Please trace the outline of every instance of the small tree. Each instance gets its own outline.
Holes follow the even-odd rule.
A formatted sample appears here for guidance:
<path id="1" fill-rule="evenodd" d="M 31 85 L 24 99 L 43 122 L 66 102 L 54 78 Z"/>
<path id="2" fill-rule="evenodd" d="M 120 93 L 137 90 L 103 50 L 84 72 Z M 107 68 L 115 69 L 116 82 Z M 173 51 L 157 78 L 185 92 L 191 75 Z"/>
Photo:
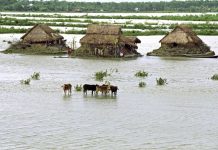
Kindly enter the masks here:
<path id="1" fill-rule="evenodd" d="M 148 73 L 144 71 L 139 71 L 134 75 L 137 77 L 147 77 L 148 75 Z"/>
<path id="2" fill-rule="evenodd" d="M 35 80 L 39 80 L 40 76 L 40 73 L 38 72 L 34 72 L 32 76 L 31 74 L 31 78 Z"/>
<path id="3" fill-rule="evenodd" d="M 22 83 L 20 84 L 24 84 L 29 85 L 31 80 L 29 77 L 28 79 L 19 81 Z"/>
<path id="4" fill-rule="evenodd" d="M 78 85 L 74 86 L 75 91 L 80 92 L 78 91 L 82 91 L 82 85 L 76 84 Z"/>
<path id="5" fill-rule="evenodd" d="M 214 74 L 211 78 L 213 80 L 218 80 L 218 74 Z"/>
<path id="6" fill-rule="evenodd" d="M 139 87 L 145 87 L 146 85 L 146 83 L 144 82 L 139 82 Z"/>
<path id="7" fill-rule="evenodd" d="M 157 85 L 163 85 L 167 84 L 167 79 L 164 79 L 160 77 L 159 79 L 156 79 Z"/>

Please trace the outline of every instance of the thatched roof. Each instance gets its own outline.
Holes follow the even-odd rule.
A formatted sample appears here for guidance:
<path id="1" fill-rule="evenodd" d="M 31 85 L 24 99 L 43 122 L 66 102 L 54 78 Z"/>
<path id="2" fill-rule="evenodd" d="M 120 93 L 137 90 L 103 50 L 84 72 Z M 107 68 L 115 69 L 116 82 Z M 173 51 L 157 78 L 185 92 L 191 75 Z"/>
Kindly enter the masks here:
<path id="1" fill-rule="evenodd" d="M 25 33 L 26 34 L 22 36 L 21 39 L 28 41 L 37 42 L 48 41 L 52 41 L 60 39 L 63 39 L 63 35 L 62 37 L 61 35 L 57 33 L 52 29 L 48 26 L 44 24 L 37 24 L 34 26 Z"/>
<path id="2" fill-rule="evenodd" d="M 173 31 L 169 33 L 164 37 L 160 40 L 160 43 L 166 44 L 175 43 L 184 45 L 189 43 L 193 43 L 197 44 L 198 43 L 202 43 L 202 40 L 197 36 L 195 32 L 193 32 L 191 28 L 185 25 L 178 25 L 178 27 L 177 25 Z"/>
<path id="3" fill-rule="evenodd" d="M 115 25 L 103 25 L 91 24 L 90 26 L 89 24 L 86 34 L 94 34 L 109 35 L 117 35 L 121 34 L 121 26 Z"/>
<path id="4" fill-rule="evenodd" d="M 80 40 L 80 43 L 91 44 L 98 44 L 96 45 L 103 44 L 119 44 L 117 43 L 123 44 L 127 44 L 136 47 L 138 47 L 134 44 L 142 42 L 136 37 L 127 37 L 122 35 L 121 27 L 117 25 L 101 25 L 91 24 L 93 25 L 89 25 L 85 36 Z"/>
<path id="5" fill-rule="evenodd" d="M 128 36 L 121 36 L 120 39 L 120 41 L 130 43 L 141 43 L 141 40 L 136 37 L 130 36 L 126 37 Z"/>
<path id="6" fill-rule="evenodd" d="M 80 43 L 93 44 L 117 44 L 119 41 L 119 36 L 117 35 L 101 35 L 92 34 L 84 36 L 81 40 L 80 38 Z"/>
<path id="7" fill-rule="evenodd" d="M 117 44 L 119 42 L 119 38 L 121 34 L 121 27 L 116 25 L 101 25 L 91 24 L 93 25 L 89 25 L 85 36 L 81 39 L 80 38 L 80 43 L 93 44 Z"/>

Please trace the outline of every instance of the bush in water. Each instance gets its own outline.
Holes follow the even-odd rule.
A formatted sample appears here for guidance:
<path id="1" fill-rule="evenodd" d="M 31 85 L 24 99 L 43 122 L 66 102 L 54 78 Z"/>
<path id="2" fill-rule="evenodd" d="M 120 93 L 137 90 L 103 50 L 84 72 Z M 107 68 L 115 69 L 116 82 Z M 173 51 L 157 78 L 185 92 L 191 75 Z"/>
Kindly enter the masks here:
<path id="1" fill-rule="evenodd" d="M 164 79 L 160 77 L 159 79 L 156 79 L 157 85 L 163 85 L 167 84 L 167 79 Z"/>

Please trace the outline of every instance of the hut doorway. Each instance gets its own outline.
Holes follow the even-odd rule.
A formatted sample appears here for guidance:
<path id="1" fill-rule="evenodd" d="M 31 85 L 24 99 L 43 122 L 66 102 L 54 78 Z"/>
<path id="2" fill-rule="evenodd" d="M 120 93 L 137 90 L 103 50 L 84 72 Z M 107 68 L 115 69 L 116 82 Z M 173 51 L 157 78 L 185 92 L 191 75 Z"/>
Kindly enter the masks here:
<path id="1" fill-rule="evenodd" d="M 177 43 L 173 42 L 172 45 L 173 47 L 177 47 L 179 45 Z"/>

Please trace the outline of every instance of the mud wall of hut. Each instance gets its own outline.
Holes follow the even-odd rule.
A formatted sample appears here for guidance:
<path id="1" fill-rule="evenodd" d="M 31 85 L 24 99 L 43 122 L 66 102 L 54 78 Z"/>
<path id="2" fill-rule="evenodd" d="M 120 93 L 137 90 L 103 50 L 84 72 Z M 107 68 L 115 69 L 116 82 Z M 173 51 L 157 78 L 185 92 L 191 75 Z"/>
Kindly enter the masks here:
<path id="1" fill-rule="evenodd" d="M 87 55 L 104 56 L 114 57 L 119 56 L 120 52 L 120 48 L 121 49 L 119 45 L 105 44 L 104 45 L 102 44 L 96 45 L 98 44 L 82 44 L 83 52 L 89 54 Z"/>

